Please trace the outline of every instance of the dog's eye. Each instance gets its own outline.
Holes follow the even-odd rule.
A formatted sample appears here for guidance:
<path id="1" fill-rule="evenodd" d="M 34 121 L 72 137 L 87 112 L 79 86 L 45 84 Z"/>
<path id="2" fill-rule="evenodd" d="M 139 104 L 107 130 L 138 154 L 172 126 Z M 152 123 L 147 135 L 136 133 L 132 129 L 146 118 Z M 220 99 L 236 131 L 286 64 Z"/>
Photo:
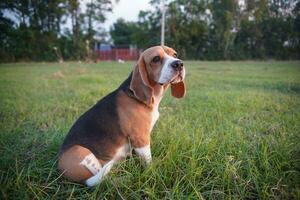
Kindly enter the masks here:
<path id="1" fill-rule="evenodd" d="M 161 60 L 160 56 L 156 56 L 151 60 L 155 63 L 156 63 L 160 61 Z"/>
<path id="2" fill-rule="evenodd" d="M 177 58 L 178 54 L 177 56 L 177 53 L 174 53 L 173 57 L 176 58 Z"/>

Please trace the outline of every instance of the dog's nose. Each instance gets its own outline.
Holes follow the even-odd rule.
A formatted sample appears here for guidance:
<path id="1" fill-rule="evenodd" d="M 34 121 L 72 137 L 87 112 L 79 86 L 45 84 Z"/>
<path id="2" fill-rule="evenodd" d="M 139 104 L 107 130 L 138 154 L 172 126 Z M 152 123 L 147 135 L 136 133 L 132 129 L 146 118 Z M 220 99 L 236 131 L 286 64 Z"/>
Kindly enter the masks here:
<path id="1" fill-rule="evenodd" d="M 171 66 L 174 70 L 178 71 L 181 71 L 183 68 L 183 62 L 180 60 L 175 60 L 177 61 L 173 61 L 171 64 Z"/>

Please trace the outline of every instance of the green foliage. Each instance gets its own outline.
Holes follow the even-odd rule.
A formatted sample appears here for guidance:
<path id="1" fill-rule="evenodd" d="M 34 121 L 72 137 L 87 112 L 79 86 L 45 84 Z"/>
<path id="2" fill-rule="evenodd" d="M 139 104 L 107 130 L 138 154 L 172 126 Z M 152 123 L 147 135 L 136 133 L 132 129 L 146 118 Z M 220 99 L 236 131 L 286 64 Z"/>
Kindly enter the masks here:
<path id="1" fill-rule="evenodd" d="M 300 3 L 296 0 L 287 1 L 283 0 L 248 0 L 244 1 L 230 0 L 221 0 L 209 1 L 193 0 L 189 1 L 181 0 L 167 1 L 165 37 L 166 44 L 176 49 L 182 57 L 188 59 L 215 60 L 264 59 L 299 59 L 300 45 L 300 20 L 299 11 Z M 5 1 L 0 3 L 0 39 L 1 43 L 0 50 L 0 61 L 4 62 L 11 61 L 42 60 L 51 61 L 64 59 L 69 60 L 81 60 L 87 58 L 90 54 L 87 47 L 93 48 L 93 40 L 108 42 L 108 37 L 100 26 L 106 19 L 105 14 L 112 11 L 112 4 L 110 0 L 93 0 L 86 2 L 86 9 L 82 11 L 82 2 L 78 0 L 28 1 Z M 142 50 L 151 46 L 160 44 L 161 19 L 160 0 L 151 0 L 153 9 L 139 12 L 138 22 L 130 22 L 120 19 L 114 24 L 109 33 L 115 45 L 135 45 Z M 71 27 L 62 30 L 67 20 L 71 21 Z M 14 16 L 15 21 L 9 20 L 9 15 Z"/>
<path id="2" fill-rule="evenodd" d="M 93 37 L 95 36 L 96 32 L 94 25 L 96 23 L 103 23 L 106 19 L 105 15 L 107 11 L 108 12 L 112 12 L 112 8 L 111 1 L 103 0 L 93 0 L 95 1 L 91 1 L 86 5 L 87 7 L 86 15 L 88 23 L 87 32 L 87 38 L 91 41 L 93 41 Z"/>
<path id="3" fill-rule="evenodd" d="M 245 1 L 245 5 L 239 5 L 240 1 L 233 0 L 215 1 L 202 1 L 196 0 L 188 1 L 177 0 L 168 2 L 166 16 L 166 44 L 175 48 L 182 57 L 190 59 L 204 59 L 208 60 L 223 59 L 266 59 L 270 58 L 279 59 L 299 59 L 299 32 L 298 28 L 299 14 L 299 2 L 294 1 L 277 1 L 269 0 L 255 1 L 253 0 Z M 151 11 L 141 11 L 139 20 L 136 24 L 137 33 L 132 31 L 126 32 L 116 29 L 111 31 L 111 35 L 122 35 L 123 38 L 134 38 L 136 39 L 127 40 L 141 48 L 146 48 L 160 43 L 160 30 L 161 18 L 159 1 L 154 0 L 152 4 L 155 9 Z M 133 23 L 126 22 L 122 21 L 123 25 L 122 30 L 132 30 Z M 119 41 L 113 37 L 115 44 L 119 44 Z"/>
<path id="4" fill-rule="evenodd" d="M 105 0 L 95 0 L 88 2 L 85 14 L 80 8 L 80 0 L 65 0 L 35 1 L 5 1 L 0 4 L 0 26 L 2 26 L 0 36 L 2 45 L 0 47 L 0 61 L 26 61 L 35 60 L 54 61 L 60 59 L 58 55 L 67 60 L 74 59 L 84 59 L 86 56 L 86 40 L 91 40 L 90 45 L 93 45 L 92 40 L 96 33 L 97 28 L 94 24 L 102 23 L 105 19 L 105 14 L 111 11 L 111 1 Z M 68 18 L 71 22 L 71 30 L 62 30 L 63 24 L 64 26 Z M 4 14 L 15 17 L 15 22 L 10 21 Z"/>
<path id="5" fill-rule="evenodd" d="M 149 168 L 144 169 L 136 157 L 131 157 L 115 166 L 101 185 L 93 188 L 84 187 L 62 178 L 57 169 L 57 155 L 60 146 L 70 127 L 78 117 L 101 98 L 119 86 L 128 75 L 134 63 L 121 64 L 114 62 L 102 62 L 98 64 L 64 63 L 65 64 L 34 63 L 0 64 L 0 182 L 0 199 L 180 199 L 300 199 L 300 162 L 299 158 L 300 146 L 300 79 L 299 62 L 186 62 L 185 64 L 187 71 L 187 96 L 181 100 L 175 100 L 167 91 L 160 105 L 160 118 L 153 129 L 152 142 L 153 162 Z"/>
<path id="6" fill-rule="evenodd" d="M 110 34 L 115 44 L 120 45 L 136 44 L 136 39 L 135 34 L 139 31 L 137 27 L 136 23 L 130 22 L 126 22 L 122 19 L 118 19 L 116 23 L 115 22 L 110 32 Z"/>

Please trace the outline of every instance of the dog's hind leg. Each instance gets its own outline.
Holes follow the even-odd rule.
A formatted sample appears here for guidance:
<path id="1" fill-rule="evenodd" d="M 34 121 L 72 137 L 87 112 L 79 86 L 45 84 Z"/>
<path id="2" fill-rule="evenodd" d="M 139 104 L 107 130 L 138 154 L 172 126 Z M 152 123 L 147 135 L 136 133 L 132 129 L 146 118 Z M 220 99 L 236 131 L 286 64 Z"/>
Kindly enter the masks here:
<path id="1" fill-rule="evenodd" d="M 114 160 L 110 160 L 112 161 L 107 162 L 100 170 L 99 172 L 85 181 L 85 184 L 90 187 L 97 185 L 97 184 L 101 183 L 101 182 L 105 176 L 110 171 L 113 166 L 115 161 Z"/>
<path id="2" fill-rule="evenodd" d="M 61 154 L 58 161 L 58 166 L 60 170 L 64 175 L 66 177 L 74 181 L 82 183 L 83 182 L 89 178 L 96 174 L 102 169 L 100 161 L 96 158 L 94 154 L 88 149 L 79 145 L 75 145 Z"/>
<path id="3" fill-rule="evenodd" d="M 117 150 L 113 158 L 109 162 L 105 163 L 98 173 L 93 176 L 89 178 L 85 181 L 85 184 L 90 187 L 94 186 L 98 184 L 102 181 L 106 174 L 108 174 L 111 169 L 115 163 L 117 163 L 121 160 L 125 158 L 131 151 L 130 145 L 127 143 L 126 143 Z"/>
<path id="4" fill-rule="evenodd" d="M 104 177 L 110 170 L 114 164 L 117 160 L 113 159 L 107 163 L 103 163 L 102 160 L 97 159 L 93 153 L 88 149 L 78 145 L 76 145 L 60 155 L 58 164 L 59 168 L 64 174 L 64 176 L 74 181 L 86 184 L 88 186 L 93 186 L 100 183 Z"/>

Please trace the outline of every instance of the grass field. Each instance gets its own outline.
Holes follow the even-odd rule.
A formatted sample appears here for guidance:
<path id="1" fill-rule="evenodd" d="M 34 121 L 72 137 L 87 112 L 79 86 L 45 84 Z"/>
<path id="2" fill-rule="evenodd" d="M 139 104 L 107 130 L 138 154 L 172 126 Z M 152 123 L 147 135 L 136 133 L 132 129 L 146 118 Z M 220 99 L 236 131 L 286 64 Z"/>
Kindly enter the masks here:
<path id="1" fill-rule="evenodd" d="M 128 75 L 134 63 L 119 64 L 114 62 L 106 62 L 97 64 L 69 63 L 62 64 L 52 63 L 0 64 L 0 199 L 158 199 L 300 199 L 300 62 L 252 62 L 186 62 L 187 76 L 187 97 L 181 100 L 172 99 L 168 91 L 160 106 L 160 118 L 152 133 L 153 164 L 145 170 L 137 158 L 131 157 L 114 168 L 102 184 L 91 189 L 71 182 L 61 177 L 57 169 L 57 153 L 64 137 L 75 120 L 86 110 L 102 97 L 116 88 Z"/>

